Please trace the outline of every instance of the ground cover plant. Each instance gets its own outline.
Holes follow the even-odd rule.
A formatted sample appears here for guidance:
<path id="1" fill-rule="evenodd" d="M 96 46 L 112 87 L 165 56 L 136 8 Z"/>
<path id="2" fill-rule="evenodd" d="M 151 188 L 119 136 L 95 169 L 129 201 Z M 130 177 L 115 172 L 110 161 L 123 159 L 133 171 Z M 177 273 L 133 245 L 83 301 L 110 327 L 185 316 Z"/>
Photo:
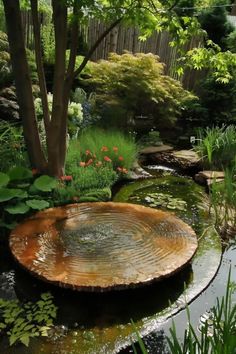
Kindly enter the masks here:
<path id="1" fill-rule="evenodd" d="M 57 309 L 53 302 L 53 296 L 49 293 L 43 293 L 38 301 L 34 303 L 32 302 L 28 302 L 21 304 L 16 300 L 8 300 L 0 299 L 0 334 L 7 334 L 9 341 L 9 345 L 11 346 L 20 342 L 26 346 L 28 346 L 31 338 L 42 336 L 47 336 L 50 329 L 53 325 L 57 313 Z"/>

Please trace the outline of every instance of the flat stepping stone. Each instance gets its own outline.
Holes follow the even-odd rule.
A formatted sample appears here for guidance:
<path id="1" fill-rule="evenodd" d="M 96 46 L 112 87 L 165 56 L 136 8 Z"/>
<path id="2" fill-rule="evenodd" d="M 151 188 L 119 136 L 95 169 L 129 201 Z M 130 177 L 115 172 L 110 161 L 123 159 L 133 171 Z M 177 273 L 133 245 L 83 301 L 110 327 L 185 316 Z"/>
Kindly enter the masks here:
<path id="1" fill-rule="evenodd" d="M 173 150 L 173 147 L 168 145 L 161 145 L 159 146 L 150 146 L 145 148 L 141 150 L 140 149 L 140 154 L 145 154 L 143 155 L 148 154 L 146 155 L 159 153 L 171 151 Z"/>
<path id="2" fill-rule="evenodd" d="M 178 150 L 180 151 L 175 151 L 171 153 L 173 156 L 179 159 L 187 160 L 190 164 L 195 164 L 199 163 L 200 159 L 199 155 L 194 151 L 190 150 Z"/>
<path id="3" fill-rule="evenodd" d="M 218 182 L 222 182 L 223 181 L 225 176 L 223 171 L 217 171 L 203 170 L 205 171 L 201 171 L 197 174 L 196 174 L 194 178 L 196 182 L 210 186 L 214 181 Z"/>

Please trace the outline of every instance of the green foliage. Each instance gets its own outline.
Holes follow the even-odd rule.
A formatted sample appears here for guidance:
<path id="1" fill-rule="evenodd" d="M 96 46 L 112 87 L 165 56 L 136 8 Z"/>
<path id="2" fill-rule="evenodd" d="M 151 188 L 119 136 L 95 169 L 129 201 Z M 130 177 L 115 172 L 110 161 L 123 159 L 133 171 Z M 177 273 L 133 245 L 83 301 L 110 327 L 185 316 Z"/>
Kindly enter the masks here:
<path id="1" fill-rule="evenodd" d="M 183 342 L 182 344 L 177 337 L 176 328 L 174 324 L 170 331 L 171 335 L 171 338 L 166 337 L 172 354 L 186 354 L 184 353 L 195 354 L 197 353 L 202 354 L 231 354 L 234 352 L 236 345 L 236 305 L 233 301 L 233 289 L 230 285 L 230 272 L 229 275 L 225 296 L 221 300 L 217 299 L 217 304 L 212 308 L 210 318 L 203 323 L 201 329 L 201 335 L 199 336 L 191 324 L 189 311 L 187 308 L 188 320 L 188 328 L 185 330 Z"/>
<path id="2" fill-rule="evenodd" d="M 53 321 L 56 317 L 57 309 L 53 302 L 53 296 L 49 293 L 44 293 L 36 303 L 28 302 L 21 304 L 16 300 L 8 300 L 0 299 L 0 333 L 6 333 L 9 338 L 9 342 L 10 346 L 20 342 L 26 346 L 28 346 L 31 338 L 42 336 L 48 336 L 48 330 L 53 326 Z"/>
<path id="3" fill-rule="evenodd" d="M 0 87 L 4 87 L 9 85 L 12 81 L 13 79 L 11 67 L 10 62 L 10 57 L 8 41 L 6 33 L 0 31 Z"/>
<path id="4" fill-rule="evenodd" d="M 214 181 L 210 188 L 210 197 L 211 207 L 214 211 L 215 219 L 215 223 L 217 228 L 220 232 L 223 237 L 227 237 L 227 232 L 235 229 L 236 225 L 236 184 L 235 180 L 236 170 L 236 164 L 235 167 L 225 169 L 224 174 L 225 174 L 224 181 L 220 182 Z"/>
<path id="5" fill-rule="evenodd" d="M 57 187 L 58 181 L 51 177 L 47 176 L 41 176 L 34 179 L 32 171 L 22 167 L 14 167 L 7 174 L 3 173 L 0 173 L 0 226 L 11 229 L 15 226 L 15 222 L 20 220 L 22 216 L 24 216 L 36 210 L 42 210 L 54 204 L 52 191 Z"/>
<path id="6" fill-rule="evenodd" d="M 41 38 L 42 36 L 43 57 L 45 63 L 46 62 L 48 64 L 54 64 L 55 60 L 55 40 L 54 27 L 52 23 L 49 23 L 42 26 L 42 33 Z"/>
<path id="7" fill-rule="evenodd" d="M 233 292 L 235 291 L 234 286 L 231 286 L 230 279 L 230 271 L 225 294 L 220 301 L 217 297 L 217 303 L 212 309 L 209 318 L 205 321 L 203 323 L 201 327 L 200 334 L 195 330 L 191 323 L 189 308 L 187 307 L 188 324 L 184 334 L 183 341 L 180 341 L 177 336 L 176 327 L 174 321 L 172 327 L 170 330 L 170 337 L 167 337 L 169 348 L 171 354 L 217 354 L 230 354 L 234 353 L 236 345 L 236 305 L 233 301 Z M 146 354 L 147 350 L 143 341 L 133 321 L 131 322 L 135 332 L 141 353 Z M 133 344 L 134 353 L 138 353 Z"/>
<path id="8" fill-rule="evenodd" d="M 194 148 L 196 152 L 200 155 L 206 167 L 210 167 L 212 169 L 222 169 L 235 166 L 236 146 L 236 127 L 232 125 L 227 126 L 208 128 L 199 131 L 199 135 L 197 140 L 197 144 Z"/>
<path id="9" fill-rule="evenodd" d="M 151 146 L 159 146 L 163 144 L 161 139 L 159 131 L 153 130 L 152 130 L 147 133 L 149 134 L 144 135 L 138 140 L 138 144 L 140 147 Z"/>
<path id="10" fill-rule="evenodd" d="M 0 160 L 0 171 L 6 171 L 10 168 L 17 165 L 27 166 L 27 161 L 25 151 L 25 146 L 23 137 L 22 132 L 22 128 L 20 128 L 15 124 L 6 122 L 0 120 L 0 156 L 2 157 Z"/>
<path id="11" fill-rule="evenodd" d="M 83 121 L 81 121 L 80 126 L 81 129 L 87 128 L 97 123 L 101 118 L 96 111 L 96 95 L 93 91 L 89 94 L 88 94 L 81 88 L 77 87 L 71 96 L 71 100 L 74 102 L 81 104 L 83 112 Z"/>
<path id="12" fill-rule="evenodd" d="M 77 136 L 79 130 L 82 122 L 83 120 L 83 114 L 82 105 L 79 103 L 72 101 L 70 101 L 68 107 L 68 132 L 71 138 L 72 137 Z M 39 97 L 34 100 L 35 109 L 37 116 L 42 119 L 43 117 L 43 113 L 41 97 L 40 99 Z M 53 95 L 49 92 L 47 96 L 48 100 L 48 105 L 50 115 L 52 113 L 53 101 Z M 45 133 L 45 129 L 41 129 L 41 139 L 42 141 L 46 141 Z"/>
<path id="13" fill-rule="evenodd" d="M 213 43 L 209 42 L 209 48 L 194 48 L 187 52 L 186 56 L 182 57 L 180 60 L 181 65 L 185 65 L 196 70 L 209 69 L 212 75 L 217 82 L 228 83 L 232 78 L 232 69 L 235 69 L 236 65 L 236 58 L 235 54 L 228 51 L 224 52 L 221 52 L 219 47 L 215 46 Z"/>
<path id="14" fill-rule="evenodd" d="M 199 15 L 198 18 L 202 28 L 207 32 L 208 38 L 221 47 L 222 51 L 227 49 L 226 41 L 226 37 L 232 32 L 234 28 L 230 23 L 227 18 L 227 12 L 225 7 L 217 7 L 217 5 L 224 5 L 226 1 L 219 0 L 215 0 L 213 6 L 203 10 Z"/>
<path id="15" fill-rule="evenodd" d="M 79 166 L 86 170 L 90 165 L 97 169 L 102 167 L 112 169 L 117 172 L 122 172 L 119 168 L 123 169 L 123 173 L 127 173 L 129 169 L 133 166 L 137 153 L 137 149 L 133 140 L 116 131 L 108 131 L 97 129 L 90 129 L 84 131 L 79 137 L 78 141 L 76 140 L 71 140 L 69 146 L 66 167 L 66 171 L 70 174 L 74 176 L 75 171 Z"/>
<path id="16" fill-rule="evenodd" d="M 114 113 L 115 108 L 120 108 L 121 116 L 117 118 L 127 124 L 127 121 L 141 115 L 154 118 L 154 124 L 158 129 L 160 127 L 173 125 L 185 104 L 189 100 L 193 97 L 188 91 L 184 90 L 179 82 L 165 75 L 164 74 L 164 65 L 158 61 L 158 57 L 152 54 L 138 54 L 134 55 L 127 53 L 122 55 L 114 54 L 110 54 L 109 60 L 102 60 L 91 67 L 91 72 L 92 78 L 88 80 L 89 82 L 96 91 L 99 111 L 103 117 L 103 110 L 109 111 L 108 117 L 110 126 L 113 122 Z"/>
<path id="17" fill-rule="evenodd" d="M 228 81 L 230 82 L 224 83 L 216 81 L 214 77 L 209 73 L 199 84 L 198 93 L 199 91 L 199 107 L 194 107 L 195 111 L 198 115 L 198 125 L 204 127 L 212 125 L 231 124 L 235 124 L 236 118 L 236 68 L 230 72 L 232 79 Z"/>

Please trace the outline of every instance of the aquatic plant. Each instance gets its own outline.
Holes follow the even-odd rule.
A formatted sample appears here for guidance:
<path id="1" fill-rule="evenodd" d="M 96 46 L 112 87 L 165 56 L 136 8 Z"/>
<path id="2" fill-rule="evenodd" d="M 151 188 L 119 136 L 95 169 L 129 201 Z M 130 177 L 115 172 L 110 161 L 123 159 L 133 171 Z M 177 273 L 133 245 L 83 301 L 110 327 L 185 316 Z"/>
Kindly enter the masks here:
<path id="1" fill-rule="evenodd" d="M 195 151 L 200 155 L 205 166 L 214 169 L 220 169 L 229 168 L 235 165 L 236 147 L 236 127 L 233 125 L 226 126 L 224 125 L 221 127 L 206 128 L 205 130 L 200 130 L 198 136 L 197 143 L 194 147 Z"/>
<path id="2" fill-rule="evenodd" d="M 42 336 L 48 336 L 48 332 L 53 325 L 53 322 L 56 317 L 57 311 L 57 307 L 53 303 L 53 296 L 49 293 L 43 293 L 38 301 L 34 303 L 28 302 L 22 304 L 17 300 L 8 300 L 0 299 L 0 334 L 7 334 L 9 341 L 10 347 L 14 344 L 19 342 L 27 346 L 28 346 L 31 338 Z"/>
<path id="3" fill-rule="evenodd" d="M 210 195 L 211 207 L 214 211 L 215 219 L 216 226 L 221 233 L 224 238 L 228 231 L 236 229 L 236 181 L 235 183 L 236 166 L 230 170 L 229 168 L 224 171 L 225 179 L 221 182 L 217 182 L 215 179 L 210 187 Z"/>

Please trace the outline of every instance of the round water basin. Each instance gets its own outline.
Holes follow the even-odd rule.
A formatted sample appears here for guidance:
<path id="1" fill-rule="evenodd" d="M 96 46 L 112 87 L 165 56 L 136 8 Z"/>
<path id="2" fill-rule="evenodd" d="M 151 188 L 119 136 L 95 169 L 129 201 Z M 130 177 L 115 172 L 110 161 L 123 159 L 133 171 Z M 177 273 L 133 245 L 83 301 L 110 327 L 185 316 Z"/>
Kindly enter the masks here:
<path id="1" fill-rule="evenodd" d="M 176 216 L 170 213 L 139 205 L 124 203 L 86 203 L 69 205 L 62 207 L 49 209 L 39 213 L 17 226 L 10 236 L 10 247 L 14 256 L 21 265 L 35 275 L 44 280 L 63 287 L 68 287 L 79 290 L 94 291 L 102 291 L 132 287 L 149 283 L 171 275 L 181 269 L 193 256 L 197 248 L 197 238 L 192 228 Z"/>

